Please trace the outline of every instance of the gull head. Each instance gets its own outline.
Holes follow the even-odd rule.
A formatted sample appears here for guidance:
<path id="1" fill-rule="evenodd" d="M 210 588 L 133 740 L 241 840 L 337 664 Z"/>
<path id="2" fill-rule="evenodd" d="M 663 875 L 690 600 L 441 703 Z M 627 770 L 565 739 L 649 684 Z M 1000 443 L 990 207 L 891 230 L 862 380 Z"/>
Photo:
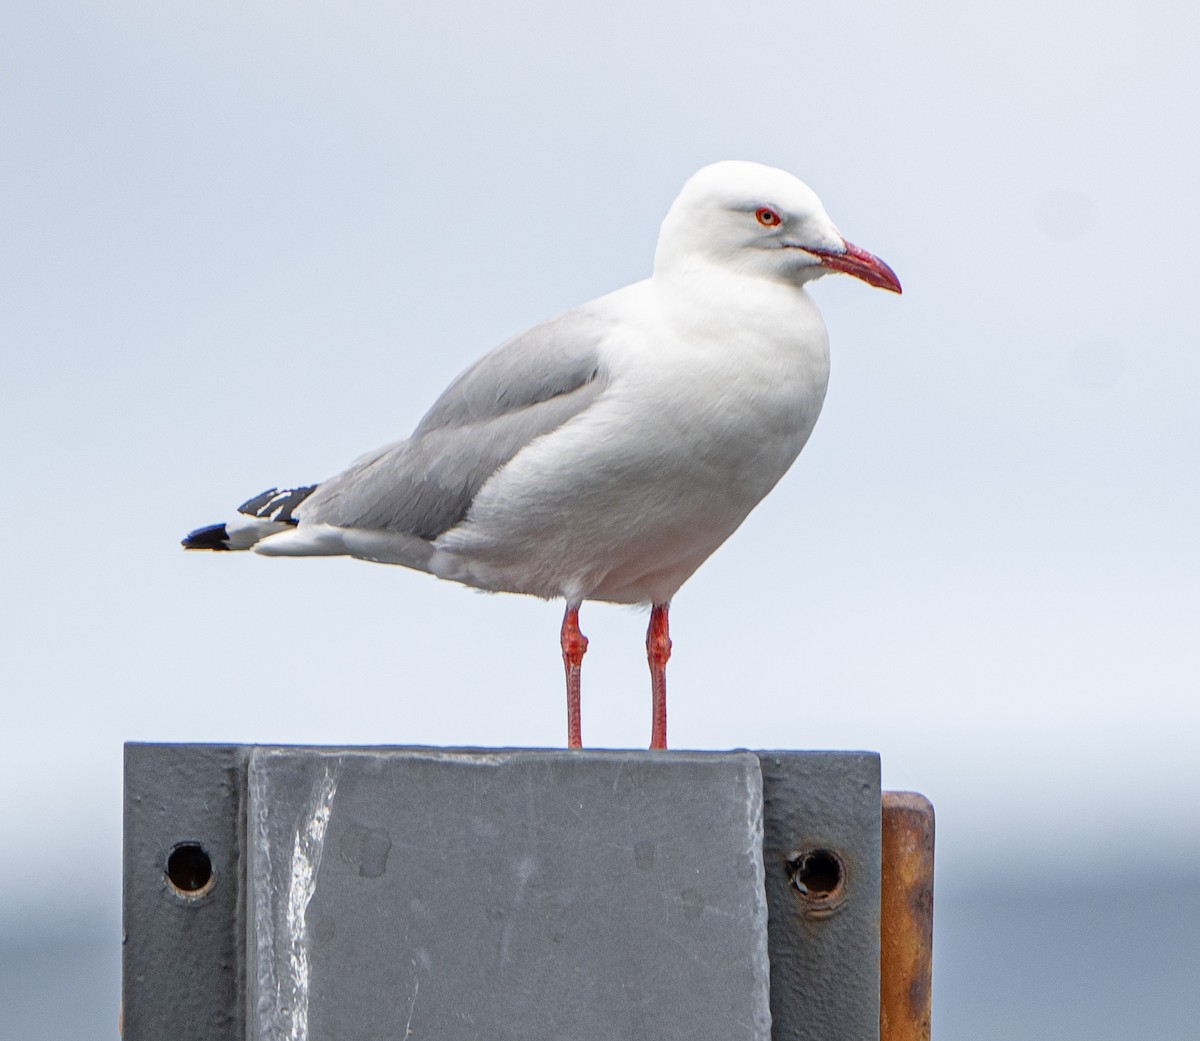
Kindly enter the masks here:
<path id="1" fill-rule="evenodd" d="M 662 223 L 655 259 L 655 274 L 685 274 L 693 264 L 710 264 L 744 274 L 801 285 L 832 270 L 851 274 L 871 285 L 900 293 L 899 279 L 885 262 L 847 241 L 832 222 L 816 194 L 800 180 L 785 171 L 755 163 L 729 160 L 704 167 L 687 181 Z"/>

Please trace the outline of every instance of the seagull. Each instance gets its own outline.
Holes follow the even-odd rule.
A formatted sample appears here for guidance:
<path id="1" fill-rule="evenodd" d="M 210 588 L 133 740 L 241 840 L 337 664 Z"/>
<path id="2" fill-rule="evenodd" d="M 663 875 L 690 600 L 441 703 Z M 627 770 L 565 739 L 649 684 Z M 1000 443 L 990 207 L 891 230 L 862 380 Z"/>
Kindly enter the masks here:
<path id="1" fill-rule="evenodd" d="M 671 650 L 668 607 L 682 584 L 735 530 L 789 469 L 814 429 L 826 391 L 829 369 L 828 334 L 807 285 L 829 271 L 847 273 L 875 287 L 901 293 L 900 283 L 888 264 L 843 238 L 812 189 L 786 171 L 746 161 L 723 161 L 704 167 L 687 181 L 661 224 L 651 276 L 557 316 L 499 345 L 454 380 L 408 437 L 367 454 L 319 485 L 269 490 L 241 504 L 232 520 L 195 530 L 182 541 L 187 550 L 250 550 L 266 556 L 343 556 L 404 566 L 476 588 L 566 601 L 560 641 L 566 677 L 569 747 L 581 747 L 580 702 L 581 664 L 589 642 L 579 629 L 579 609 L 585 600 L 650 606 L 646 645 L 652 692 L 651 749 L 666 748 L 666 666 Z"/>

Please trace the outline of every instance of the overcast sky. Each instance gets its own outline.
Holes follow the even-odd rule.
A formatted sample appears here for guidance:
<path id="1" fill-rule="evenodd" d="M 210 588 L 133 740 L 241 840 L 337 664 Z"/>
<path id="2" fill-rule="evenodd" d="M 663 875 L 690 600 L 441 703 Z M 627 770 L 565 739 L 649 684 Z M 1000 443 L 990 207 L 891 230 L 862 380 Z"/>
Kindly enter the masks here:
<path id="1" fill-rule="evenodd" d="M 902 298 L 835 276 L 813 288 L 830 330 L 834 371 L 824 413 L 794 470 L 674 600 L 669 736 L 675 747 L 871 748 L 882 753 L 885 785 L 922 790 L 937 804 L 942 881 L 1008 873 L 1014 851 L 1034 849 L 1056 872 L 1104 874 L 1134 840 L 1150 864 L 1180 871 L 1200 853 L 1200 625 L 1199 339 L 1196 332 L 1200 8 L 1184 2 L 951 4 L 655 3 L 73 3 L 44 0 L 0 12 L 2 518 L 5 827 L 0 833 L 3 921 L 118 902 L 123 740 L 556 746 L 565 740 L 558 605 L 478 593 L 399 569 L 351 562 L 182 553 L 179 538 L 265 488 L 321 480 L 364 451 L 406 434 L 448 381 L 484 351 L 534 322 L 649 273 L 658 224 L 684 179 L 708 161 L 742 157 L 785 167 L 812 185 L 847 238 L 888 260 L 905 284 Z M 638 748 L 650 738 L 643 613 L 585 605 L 584 742 Z M 97 888 L 76 886 L 81 854 Z"/>

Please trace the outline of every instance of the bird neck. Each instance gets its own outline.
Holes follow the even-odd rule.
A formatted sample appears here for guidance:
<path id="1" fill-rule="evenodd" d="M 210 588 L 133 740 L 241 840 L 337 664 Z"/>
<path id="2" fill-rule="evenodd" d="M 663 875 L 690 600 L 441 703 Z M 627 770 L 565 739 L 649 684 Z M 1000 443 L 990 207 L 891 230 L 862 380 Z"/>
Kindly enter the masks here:
<path id="1" fill-rule="evenodd" d="M 822 322 L 816 306 L 802 284 L 765 277 L 759 272 L 693 255 L 676 263 L 656 265 L 652 281 L 656 292 L 674 323 L 686 326 L 694 335 L 704 330 L 721 336 L 731 329 L 794 332 Z"/>

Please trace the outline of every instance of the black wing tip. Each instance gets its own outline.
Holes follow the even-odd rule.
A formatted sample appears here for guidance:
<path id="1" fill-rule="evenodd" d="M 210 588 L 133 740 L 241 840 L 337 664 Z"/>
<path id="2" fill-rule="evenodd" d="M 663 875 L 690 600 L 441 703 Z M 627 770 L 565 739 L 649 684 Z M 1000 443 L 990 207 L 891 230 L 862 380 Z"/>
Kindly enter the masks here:
<path id="1" fill-rule="evenodd" d="M 261 519 L 267 519 L 296 526 L 298 522 L 292 513 L 318 486 L 314 484 L 293 489 L 280 490 L 274 487 L 247 501 L 237 508 L 239 513 Z"/>
<path id="2" fill-rule="evenodd" d="M 226 551 L 230 549 L 227 540 L 228 536 L 225 523 L 200 528 L 192 532 L 182 540 L 181 545 L 187 550 L 211 550 Z"/>

